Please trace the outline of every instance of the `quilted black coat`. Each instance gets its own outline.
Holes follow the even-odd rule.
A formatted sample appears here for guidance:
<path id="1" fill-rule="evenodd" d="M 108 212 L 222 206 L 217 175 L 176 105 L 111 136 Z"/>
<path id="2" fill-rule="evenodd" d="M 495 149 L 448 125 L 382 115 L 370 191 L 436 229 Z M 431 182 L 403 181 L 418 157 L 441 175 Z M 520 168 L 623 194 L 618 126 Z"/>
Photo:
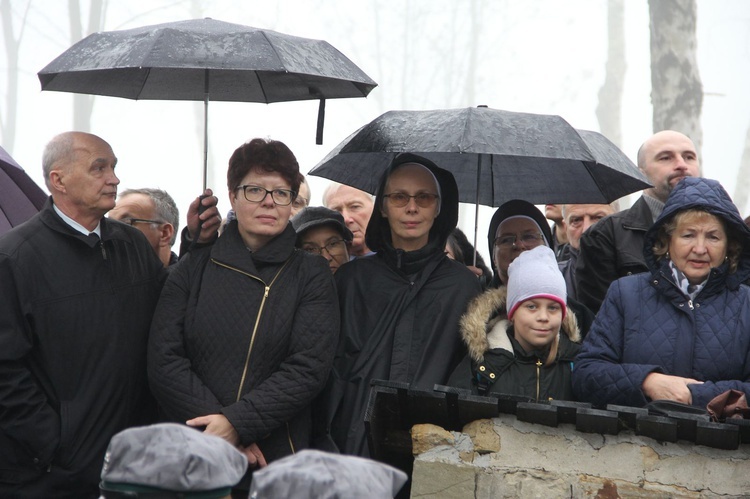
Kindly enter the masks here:
<path id="1" fill-rule="evenodd" d="M 377 379 L 410 383 L 413 388 L 432 389 L 435 383 L 443 384 L 465 353 L 458 330 L 458 323 L 469 301 L 481 291 L 479 281 L 465 266 L 448 258 L 444 252 L 446 241 L 458 218 L 458 191 L 453 175 L 424 159 L 410 154 L 402 154 L 395 159 L 391 169 L 398 164 L 415 161 L 426 166 L 433 172 L 441 186 L 441 210 L 432 227 L 428 244 L 420 250 L 406 252 L 392 247 L 388 221 L 380 213 L 387 174 L 382 178 L 366 237 L 367 246 L 378 253 L 374 255 L 357 259 L 341 267 L 335 275 L 338 288 L 342 321 L 341 336 L 330 384 L 326 391 L 328 414 L 334 416 L 329 428 L 337 447 L 344 453 L 368 456 L 364 418 L 372 380 Z"/>
<path id="2" fill-rule="evenodd" d="M 687 177 L 677 185 L 668 200 L 664 210 L 646 236 L 644 255 L 651 272 L 622 278 L 613 283 L 577 358 L 573 375 L 573 387 L 576 398 L 602 406 L 609 404 L 643 406 L 648 402 L 640 386 L 651 371 L 701 380 L 704 384 L 690 384 L 693 405 L 704 407 L 715 396 L 729 389 L 743 390 L 750 397 L 750 287 L 742 283 L 750 274 L 750 232 L 727 194 L 717 181 Z M 727 262 L 711 270 L 705 286 L 692 301 L 675 285 L 666 259 L 657 261 L 651 249 L 659 227 L 679 212 L 690 208 L 701 208 L 724 220 L 731 238 L 738 240 L 744 246 L 737 271 L 730 274 Z"/>
<path id="3" fill-rule="evenodd" d="M 149 382 L 162 410 L 169 420 L 180 422 L 202 415 L 222 413 L 236 429 L 244 446 L 256 442 L 267 460 L 271 461 L 309 446 L 310 403 L 323 387 L 330 369 L 339 329 L 339 314 L 333 280 L 325 260 L 294 249 L 295 233 L 291 225 L 257 252 L 247 251 L 233 220 L 212 248 L 197 250 L 185 257 L 171 273 L 160 298 L 151 328 L 148 361 Z"/>

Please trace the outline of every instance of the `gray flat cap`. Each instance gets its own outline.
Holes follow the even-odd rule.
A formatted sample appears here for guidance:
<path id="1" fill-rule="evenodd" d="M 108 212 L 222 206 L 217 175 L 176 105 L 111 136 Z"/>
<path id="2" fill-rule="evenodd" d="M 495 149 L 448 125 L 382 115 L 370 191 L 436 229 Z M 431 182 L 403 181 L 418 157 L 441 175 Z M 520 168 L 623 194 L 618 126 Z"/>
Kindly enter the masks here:
<path id="1" fill-rule="evenodd" d="M 353 234 L 346 226 L 344 218 L 339 212 L 320 206 L 314 207 L 306 207 L 299 212 L 291 220 L 292 225 L 298 235 L 312 228 L 325 225 L 331 226 L 337 230 L 345 241 L 350 242 L 353 240 Z"/>
<path id="2" fill-rule="evenodd" d="M 361 457 L 333 454 L 315 450 L 304 450 L 272 463 L 267 467 L 254 472 L 250 490 L 250 499 L 305 497 L 321 499 L 326 498 L 393 498 L 407 480 L 407 475 L 402 471 L 382 463 Z"/>
<path id="3" fill-rule="evenodd" d="M 166 423 L 127 429 L 117 434 L 111 439 L 105 458 L 101 476 L 101 489 L 105 496 L 107 491 L 121 492 L 136 491 L 167 491 L 184 493 L 184 497 L 190 497 L 189 492 L 201 492 L 201 497 L 222 497 L 229 494 L 231 487 L 237 484 L 243 476 L 248 465 L 246 456 L 220 437 L 206 435 L 195 429 L 177 424 Z M 216 495 L 205 495 L 209 491 L 215 491 Z"/>

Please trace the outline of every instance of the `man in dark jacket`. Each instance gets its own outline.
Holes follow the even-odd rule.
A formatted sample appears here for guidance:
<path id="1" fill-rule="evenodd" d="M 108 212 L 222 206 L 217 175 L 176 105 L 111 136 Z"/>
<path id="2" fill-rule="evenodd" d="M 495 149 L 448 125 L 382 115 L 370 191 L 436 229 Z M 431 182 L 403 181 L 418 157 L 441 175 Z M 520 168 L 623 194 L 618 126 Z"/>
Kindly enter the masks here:
<path id="1" fill-rule="evenodd" d="M 424 158 L 407 153 L 397 157 L 381 179 L 374 209 L 367 228 L 366 243 L 377 254 L 357 259 L 341 267 L 335 275 L 338 289 L 342 323 L 341 336 L 327 393 L 332 423 L 330 427 L 333 439 L 343 453 L 369 456 L 364 421 L 371 380 L 379 379 L 410 383 L 412 388 L 432 389 L 435 384 L 443 384 L 466 352 L 459 335 L 459 320 L 469 301 L 480 292 L 479 280 L 465 266 L 448 258 L 444 251 L 446 241 L 458 218 L 458 189 L 452 175 Z"/>
<path id="2" fill-rule="evenodd" d="M 44 150 L 43 169 L 51 197 L 40 213 L 0 238 L 0 399 L 0 497 L 66 497 L 85 498 L 98 496 L 99 473 L 109 439 L 122 429 L 147 422 L 154 412 L 146 380 L 146 341 L 152 315 L 166 272 L 141 231 L 102 217 L 114 206 L 119 181 L 114 172 L 117 160 L 109 144 L 93 134 L 70 132 L 56 136 Z M 197 220 L 197 202 L 190 213 Z M 218 212 L 214 208 L 204 215 L 214 217 Z"/>
<path id="3" fill-rule="evenodd" d="M 666 130 L 652 135 L 639 149 L 637 158 L 638 166 L 654 187 L 644 190 L 642 197 L 634 203 L 630 209 L 619 212 L 603 219 L 583 235 L 580 242 L 580 254 L 578 258 L 576 274 L 578 299 L 595 314 L 598 310 L 609 286 L 617 278 L 647 271 L 643 251 L 645 233 L 660 214 L 671 191 L 680 180 L 688 176 L 700 176 L 698 155 L 691 139 L 679 132 Z"/>

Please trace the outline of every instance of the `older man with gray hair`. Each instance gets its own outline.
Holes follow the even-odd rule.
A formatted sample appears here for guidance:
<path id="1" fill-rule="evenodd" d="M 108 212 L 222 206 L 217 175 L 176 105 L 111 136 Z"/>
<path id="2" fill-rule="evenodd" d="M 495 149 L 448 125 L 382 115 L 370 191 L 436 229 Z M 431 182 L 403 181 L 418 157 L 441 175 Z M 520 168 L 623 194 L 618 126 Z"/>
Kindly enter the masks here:
<path id="1" fill-rule="evenodd" d="M 121 193 L 114 209 L 109 212 L 109 218 L 126 223 L 140 230 L 146 237 L 159 258 L 166 268 L 178 262 L 178 257 L 171 249 L 176 240 L 179 222 L 179 211 L 173 198 L 164 190 L 148 188 L 128 189 Z"/>

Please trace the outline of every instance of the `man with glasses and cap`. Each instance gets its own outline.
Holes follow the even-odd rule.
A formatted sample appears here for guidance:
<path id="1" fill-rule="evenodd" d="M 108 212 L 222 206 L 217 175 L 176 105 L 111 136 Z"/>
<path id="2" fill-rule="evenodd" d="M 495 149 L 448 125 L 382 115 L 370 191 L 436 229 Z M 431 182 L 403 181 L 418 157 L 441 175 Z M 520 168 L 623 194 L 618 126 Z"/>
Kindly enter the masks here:
<path id="1" fill-rule="evenodd" d="M 353 236 L 350 230 L 346 227 L 343 216 L 339 213 L 324 207 L 308 207 L 303 209 L 290 220 L 297 234 L 296 246 L 309 253 L 322 256 L 328 261 L 331 272 L 335 274 L 339 267 L 349 261 L 349 248 L 352 242 Z"/>

